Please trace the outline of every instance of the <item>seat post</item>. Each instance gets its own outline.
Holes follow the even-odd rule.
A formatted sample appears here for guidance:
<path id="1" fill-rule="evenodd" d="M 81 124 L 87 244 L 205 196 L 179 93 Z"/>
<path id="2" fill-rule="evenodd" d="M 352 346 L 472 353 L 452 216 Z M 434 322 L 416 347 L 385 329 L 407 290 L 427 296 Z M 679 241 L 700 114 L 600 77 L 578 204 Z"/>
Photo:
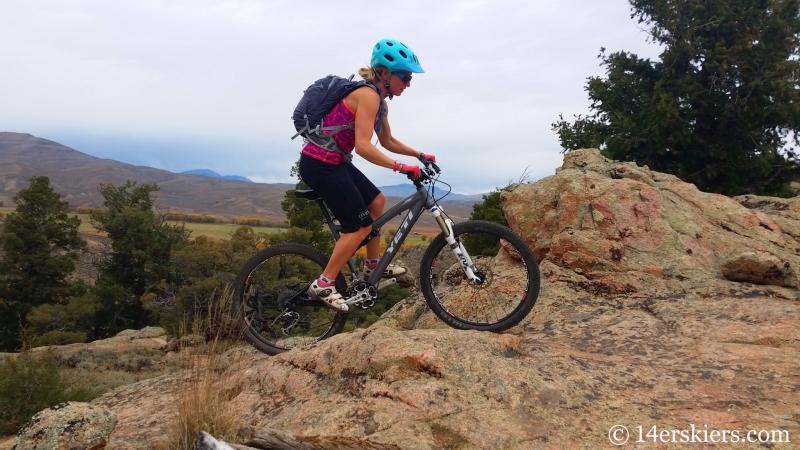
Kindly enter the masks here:
<path id="1" fill-rule="evenodd" d="M 329 224 L 333 223 L 333 219 L 328 208 L 327 207 L 324 203 L 324 202 L 321 198 L 317 198 L 315 201 L 319 206 L 322 211 L 324 223 Z"/>

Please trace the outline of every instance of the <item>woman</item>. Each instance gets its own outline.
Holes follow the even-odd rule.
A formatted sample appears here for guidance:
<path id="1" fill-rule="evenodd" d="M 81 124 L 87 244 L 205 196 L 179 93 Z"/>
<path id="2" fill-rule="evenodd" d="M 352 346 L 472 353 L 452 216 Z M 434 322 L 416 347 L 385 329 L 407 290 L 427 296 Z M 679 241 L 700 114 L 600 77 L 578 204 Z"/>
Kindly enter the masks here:
<path id="1" fill-rule="evenodd" d="M 434 155 L 426 155 L 402 143 L 391 134 L 385 98 L 401 95 L 410 85 L 413 73 L 424 73 L 415 54 L 408 47 L 395 40 L 385 39 L 378 42 L 373 49 L 370 67 L 360 69 L 358 74 L 369 83 L 347 95 L 324 119 L 324 126 L 330 127 L 355 123 L 355 129 L 338 132 L 334 137 L 338 148 L 349 155 L 352 151 L 372 163 L 415 178 L 421 177 L 419 166 L 402 164 L 386 156 L 371 143 L 373 131 L 377 131 L 379 142 L 383 148 L 397 154 L 416 157 L 422 161 L 435 161 Z M 311 296 L 322 301 L 333 310 L 345 312 L 349 310 L 344 298 L 335 288 L 335 278 L 372 229 L 372 222 L 381 216 L 386 199 L 376 186 L 338 152 L 326 150 L 308 141 L 303 148 L 300 160 L 299 171 L 302 180 L 320 195 L 342 226 L 342 236 L 336 244 L 328 264 L 319 278 L 313 282 L 308 291 Z M 367 259 L 364 266 L 367 276 L 378 265 L 381 239 L 372 239 L 366 245 Z M 390 264 L 383 276 L 403 274 L 406 269 Z"/>

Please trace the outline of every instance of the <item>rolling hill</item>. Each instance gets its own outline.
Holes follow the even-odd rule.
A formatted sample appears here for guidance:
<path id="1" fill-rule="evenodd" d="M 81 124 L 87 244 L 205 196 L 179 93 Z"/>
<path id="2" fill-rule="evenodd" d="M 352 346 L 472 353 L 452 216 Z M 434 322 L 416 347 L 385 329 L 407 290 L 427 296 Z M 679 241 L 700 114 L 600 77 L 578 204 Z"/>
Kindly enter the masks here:
<path id="1" fill-rule="evenodd" d="M 285 215 L 280 205 L 286 190 L 293 188 L 293 184 L 272 184 L 245 182 L 213 177 L 176 173 L 148 167 L 131 165 L 108 159 L 97 158 L 49 140 L 22 133 L 0 132 L 0 200 L 7 206 L 13 205 L 11 200 L 18 191 L 27 186 L 30 176 L 43 175 L 48 176 L 54 189 L 62 195 L 74 209 L 79 206 L 101 207 L 103 199 L 98 192 L 98 186 L 102 183 L 123 184 L 129 179 L 139 184 L 154 183 L 160 187 L 155 204 L 159 212 L 213 215 L 219 217 L 256 217 L 267 220 L 279 221 L 284 219 Z M 472 202 L 446 203 L 448 212 L 456 221 L 465 219 L 471 210 Z M 387 204 L 391 205 L 401 198 L 387 192 Z M 425 220 L 419 224 L 428 227 L 435 226 L 432 221 Z"/>
<path id="2" fill-rule="evenodd" d="M 181 174 L 190 175 L 197 175 L 216 178 L 221 178 L 229 180 L 239 181 L 246 182 L 251 182 L 253 181 L 243 176 L 233 175 L 227 175 L 223 176 L 211 170 L 207 169 L 197 169 L 181 172 Z"/>

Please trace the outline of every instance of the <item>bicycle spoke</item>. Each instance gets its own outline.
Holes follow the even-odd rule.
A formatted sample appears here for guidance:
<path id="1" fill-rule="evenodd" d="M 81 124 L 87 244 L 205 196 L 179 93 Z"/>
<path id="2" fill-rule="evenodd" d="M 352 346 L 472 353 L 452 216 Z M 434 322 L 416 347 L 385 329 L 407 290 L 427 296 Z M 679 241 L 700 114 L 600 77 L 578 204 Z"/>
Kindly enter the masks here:
<path id="1" fill-rule="evenodd" d="M 530 309 L 538 296 L 538 267 L 530 250 L 522 247 L 524 243 L 509 230 L 494 224 L 467 222 L 453 228 L 458 242 L 462 243 L 473 263 L 475 274 L 480 281 L 473 281 L 467 278 L 464 268 L 442 237 L 438 237 L 424 258 L 424 263 L 430 265 L 422 268 L 428 279 L 423 279 L 423 292 L 435 313 L 452 326 L 496 331 L 508 328 L 519 322 Z M 531 291 L 530 272 L 535 269 L 535 292 Z M 529 259 L 527 264 L 522 255 Z M 512 238 L 516 244 L 507 241 Z"/>
<path id="2" fill-rule="evenodd" d="M 320 302 L 310 300 L 304 293 L 308 286 L 322 271 L 326 262 L 326 257 L 313 249 L 297 244 L 283 244 L 263 251 L 251 258 L 237 277 L 235 292 L 236 301 L 241 307 L 240 316 L 246 328 L 245 338 L 260 350 L 272 355 L 290 348 L 310 345 L 341 330 L 345 320 Z"/>

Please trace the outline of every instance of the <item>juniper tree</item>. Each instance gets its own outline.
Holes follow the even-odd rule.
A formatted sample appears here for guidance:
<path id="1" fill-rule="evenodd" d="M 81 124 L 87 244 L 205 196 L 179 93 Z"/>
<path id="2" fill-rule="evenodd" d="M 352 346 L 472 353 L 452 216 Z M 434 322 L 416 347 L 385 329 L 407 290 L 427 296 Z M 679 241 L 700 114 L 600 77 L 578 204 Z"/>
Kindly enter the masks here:
<path id="1" fill-rule="evenodd" d="M 70 297 L 71 284 L 68 279 L 75 267 L 75 261 L 87 243 L 77 234 L 81 220 L 69 212 L 69 204 L 52 188 L 48 176 L 36 176 L 31 178 L 29 186 L 19 191 L 13 199 L 17 209 L 7 215 L 0 234 L 0 247 L 4 254 L 0 260 L 0 350 L 14 350 L 20 345 L 18 333 L 19 327 L 26 325 L 26 316 L 31 309 L 39 305 L 63 303 Z"/>
<path id="2" fill-rule="evenodd" d="M 299 228 L 311 232 L 311 236 L 306 243 L 316 248 L 325 253 L 332 252 L 334 241 L 333 236 L 328 229 L 324 227 L 322 212 L 316 203 L 311 201 L 295 197 L 295 190 L 305 190 L 310 188 L 300 179 L 299 172 L 299 161 L 294 164 L 290 171 L 290 175 L 298 177 L 298 182 L 294 189 L 288 190 L 285 193 L 284 199 L 281 203 L 282 208 L 286 214 L 290 226 L 294 228 Z M 292 236 L 297 237 L 303 233 L 291 232 Z"/>
<path id="3" fill-rule="evenodd" d="M 100 264 L 96 290 L 102 304 L 98 318 L 105 330 L 105 335 L 127 327 L 140 327 L 152 323 L 152 315 L 142 306 L 142 298 L 145 293 L 154 291 L 162 281 L 171 282 L 174 275 L 174 268 L 171 263 L 171 252 L 186 243 L 189 233 L 182 225 L 171 225 L 154 212 L 152 193 L 160 189 L 154 184 L 137 185 L 129 180 L 125 185 L 102 184 L 99 189 L 104 199 L 104 208 L 91 211 L 90 220 L 98 230 L 106 232 L 111 241 L 111 251 L 106 261 Z"/>
<path id="4" fill-rule="evenodd" d="M 731 195 L 746 193 L 780 195 L 789 194 L 789 182 L 800 177 L 799 159 L 796 150 L 800 128 L 800 51 L 800 0 L 630 0 L 632 17 L 648 29 L 651 40 L 663 48 L 658 60 L 652 61 L 624 51 L 607 54 L 602 48 L 600 57 L 607 76 L 589 78 L 586 88 L 591 102 L 590 115 L 569 123 L 562 118 L 552 125 L 565 151 L 587 147 L 599 147 L 607 157 L 635 162 L 655 170 L 674 174 L 703 190 Z"/>

